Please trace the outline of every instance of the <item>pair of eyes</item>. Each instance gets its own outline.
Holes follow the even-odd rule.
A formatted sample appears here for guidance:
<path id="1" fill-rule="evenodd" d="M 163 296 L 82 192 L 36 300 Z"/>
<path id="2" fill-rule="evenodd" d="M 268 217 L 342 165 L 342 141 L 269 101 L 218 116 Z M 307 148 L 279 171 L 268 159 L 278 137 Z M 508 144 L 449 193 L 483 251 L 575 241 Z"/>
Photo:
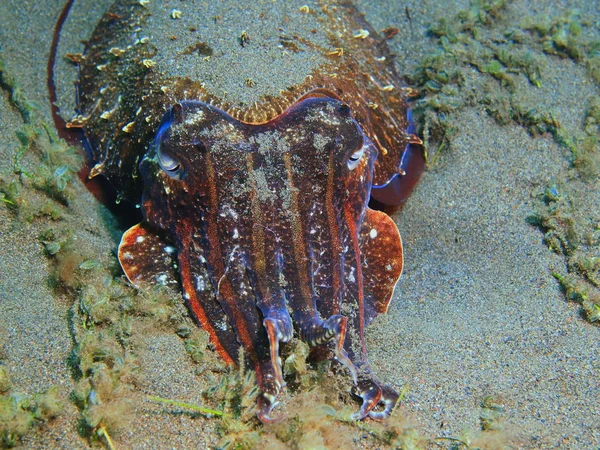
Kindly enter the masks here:
<path id="1" fill-rule="evenodd" d="M 183 178 L 183 169 L 181 162 L 164 152 L 160 152 L 160 142 L 157 146 L 157 152 L 159 165 L 167 175 L 171 178 L 179 180 Z M 353 170 L 357 168 L 365 153 L 366 145 L 363 146 L 348 156 L 346 163 L 349 170 Z"/>
<path id="2" fill-rule="evenodd" d="M 158 151 L 159 159 L 159 164 L 168 176 L 174 179 L 181 179 L 183 174 L 181 163 L 179 161 L 164 153 Z M 359 164 L 365 152 L 365 146 L 362 146 L 361 148 L 350 155 L 346 163 L 349 170 L 354 170 Z"/>

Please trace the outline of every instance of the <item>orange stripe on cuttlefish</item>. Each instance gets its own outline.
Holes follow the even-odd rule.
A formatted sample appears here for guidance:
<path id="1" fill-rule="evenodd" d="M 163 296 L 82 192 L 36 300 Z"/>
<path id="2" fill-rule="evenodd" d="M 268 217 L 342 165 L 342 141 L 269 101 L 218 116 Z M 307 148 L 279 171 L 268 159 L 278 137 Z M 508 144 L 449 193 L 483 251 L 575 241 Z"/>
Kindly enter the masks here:
<path id="1" fill-rule="evenodd" d="M 210 340 L 217 351 L 225 361 L 228 364 L 235 364 L 235 362 L 226 350 L 219 340 L 214 329 L 209 321 L 201 302 L 199 300 L 195 288 L 191 282 L 192 276 L 189 264 L 189 255 L 186 259 L 185 252 L 179 260 L 179 266 L 181 281 L 183 286 L 183 290 L 188 296 L 188 303 L 194 314 L 200 323 L 203 329 L 208 332 Z M 190 248 L 189 243 L 184 243 L 184 249 Z"/>
<path id="2" fill-rule="evenodd" d="M 308 261 L 306 246 L 302 226 L 299 215 L 298 194 L 298 190 L 294 187 L 293 180 L 293 171 L 290 153 L 285 153 L 283 157 L 287 175 L 288 189 L 290 193 L 290 200 L 291 206 L 288 211 L 292 226 L 294 255 L 296 263 L 298 267 L 298 275 L 300 283 L 301 294 L 306 306 L 312 309 L 316 313 L 312 304 L 312 294 L 308 289 L 311 283 L 306 270 L 302 270 L 302 268 L 306 269 L 306 265 Z"/>
<path id="3" fill-rule="evenodd" d="M 360 339 L 363 359 L 366 360 L 366 349 L 364 331 L 364 291 L 360 248 L 358 240 L 358 231 L 352 215 L 352 210 L 346 206 L 345 211 L 345 217 L 349 229 L 355 255 L 355 261 L 357 273 L 356 274 L 359 308 L 359 321 Z"/>
<path id="4" fill-rule="evenodd" d="M 246 164 L 251 186 L 251 209 L 253 225 L 252 230 L 252 243 L 256 277 L 257 291 L 255 292 L 257 304 L 265 317 L 263 324 L 266 330 L 270 347 L 270 362 L 275 374 L 275 383 L 278 390 L 285 386 L 279 354 L 279 341 L 282 340 L 287 342 L 291 336 L 284 336 L 283 331 L 276 326 L 275 319 L 270 317 L 272 311 L 276 314 L 281 310 L 285 311 L 285 304 L 281 298 L 280 302 L 275 302 L 275 292 L 272 292 L 267 281 L 264 224 L 263 216 L 258 199 L 257 182 L 255 177 L 254 158 L 252 153 L 248 153 L 246 157 Z"/>
<path id="5" fill-rule="evenodd" d="M 342 249 L 339 230 L 338 220 L 333 201 L 333 197 L 335 188 L 335 157 L 334 153 L 336 145 L 332 144 L 330 151 L 328 165 L 328 173 L 327 186 L 325 198 L 325 206 L 328 222 L 331 240 L 332 254 L 334 258 L 338 255 L 333 264 L 332 271 L 332 287 L 334 299 L 340 293 L 342 285 L 342 277 L 341 273 L 342 267 L 341 261 Z M 339 314 L 340 310 L 340 301 L 335 301 L 333 307 L 333 314 Z"/>
<path id="6" fill-rule="evenodd" d="M 218 302 L 223 302 L 226 306 L 226 313 L 237 332 L 237 335 L 243 346 L 249 354 L 259 378 L 260 379 L 262 375 L 262 370 L 255 351 L 251 335 L 244 319 L 244 311 L 241 311 L 235 301 L 236 295 L 232 286 L 226 275 L 227 270 L 224 266 L 221 245 L 221 240 L 218 233 L 218 229 L 216 221 L 216 215 L 219 207 L 215 173 L 209 151 L 204 158 L 209 190 L 210 214 L 208 214 L 207 235 L 209 245 L 214 251 L 209 253 L 210 264 L 216 269 L 216 273 L 220 274 L 216 293 Z"/>

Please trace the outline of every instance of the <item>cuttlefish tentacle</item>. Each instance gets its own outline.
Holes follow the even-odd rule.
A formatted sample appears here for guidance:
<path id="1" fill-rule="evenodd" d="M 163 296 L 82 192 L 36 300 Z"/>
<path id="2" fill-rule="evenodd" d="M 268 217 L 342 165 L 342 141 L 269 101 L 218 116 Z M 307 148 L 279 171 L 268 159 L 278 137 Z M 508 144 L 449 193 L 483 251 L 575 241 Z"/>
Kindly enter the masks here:
<path id="1" fill-rule="evenodd" d="M 381 391 L 381 396 L 378 403 L 383 403 L 384 407 L 383 411 L 373 411 L 373 407 L 369 412 L 369 417 L 375 420 L 382 421 L 387 419 L 391 414 L 396 406 L 399 398 L 399 394 L 395 390 L 384 384 L 378 384 Z"/>
<path id="2" fill-rule="evenodd" d="M 243 264 L 232 264 L 228 273 L 223 273 L 222 283 L 213 283 L 218 288 L 221 305 L 225 309 L 228 304 L 237 304 L 237 316 L 231 315 L 229 319 L 238 336 L 239 341 L 248 355 L 250 363 L 254 368 L 261 391 L 258 401 L 258 410 L 257 414 L 260 420 L 266 423 L 271 423 L 280 419 L 271 417 L 271 410 L 277 406 L 276 398 L 285 385 L 281 371 L 281 362 L 278 354 L 280 341 L 284 332 L 291 333 L 287 331 L 280 332 L 277 327 L 285 328 L 281 323 L 285 322 L 285 317 L 280 317 L 280 321 L 274 319 L 273 315 L 276 311 L 271 312 L 271 316 L 263 320 L 261 312 L 256 306 L 255 291 L 246 284 L 248 280 L 247 273 L 244 273 Z M 222 291 L 223 287 L 235 287 L 227 291 Z"/>
<path id="3" fill-rule="evenodd" d="M 260 375 L 258 380 L 261 391 L 258 401 L 258 416 L 261 421 L 267 423 L 276 422 L 282 418 L 271 418 L 271 412 L 277 405 L 276 399 L 278 395 L 286 386 L 283 376 L 281 358 L 279 354 L 279 342 L 287 342 L 293 337 L 293 329 L 292 320 L 285 307 L 285 298 L 283 293 L 274 278 L 278 271 L 266 271 L 265 267 L 272 264 L 279 265 L 278 251 L 274 253 L 275 258 L 267 258 L 264 253 L 253 252 L 252 256 L 246 264 L 246 270 L 251 284 L 256 306 L 264 318 L 262 323 L 267 336 L 269 351 L 260 362 Z M 253 250 L 257 249 L 255 239 Z"/>
<path id="4" fill-rule="evenodd" d="M 378 404 L 382 396 L 382 392 L 379 386 L 371 380 L 367 379 L 358 383 L 357 388 L 358 394 L 363 400 L 360 410 L 351 416 L 353 420 L 360 420 L 368 416 L 373 408 Z"/>
<path id="5" fill-rule="evenodd" d="M 279 353 L 279 343 L 289 341 L 293 334 L 291 319 L 285 309 L 279 309 L 277 301 L 283 303 L 283 298 L 277 299 L 277 295 L 270 296 L 259 290 L 248 269 L 248 263 L 247 252 L 239 250 L 240 258 L 244 263 L 233 264 L 231 270 L 223 276 L 230 286 L 235 286 L 238 293 L 236 301 L 239 309 L 245 313 L 237 319 L 231 319 L 233 328 L 238 332 L 240 342 L 247 353 L 257 375 L 257 380 L 261 390 L 258 400 L 258 410 L 257 415 L 262 422 L 267 423 L 276 422 L 282 418 L 273 418 L 270 413 L 278 405 L 276 398 L 285 386 Z M 240 330 L 248 329 L 246 321 L 253 316 L 256 323 L 255 332 L 249 331 L 246 339 Z M 262 327 L 258 326 L 262 317 Z"/>

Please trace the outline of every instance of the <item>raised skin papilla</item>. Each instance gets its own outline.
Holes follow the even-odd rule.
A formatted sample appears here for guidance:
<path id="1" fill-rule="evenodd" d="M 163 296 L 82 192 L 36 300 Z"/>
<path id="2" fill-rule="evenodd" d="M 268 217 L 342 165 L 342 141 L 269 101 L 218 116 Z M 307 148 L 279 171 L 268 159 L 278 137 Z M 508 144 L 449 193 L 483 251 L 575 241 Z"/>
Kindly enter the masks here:
<path id="1" fill-rule="evenodd" d="M 364 328 L 378 312 L 385 312 L 402 268 L 402 246 L 396 226 L 386 214 L 367 209 L 377 151 L 343 102 L 329 98 L 308 96 L 280 116 L 259 126 L 238 121 L 221 110 L 201 102 L 183 102 L 173 106 L 163 119 L 153 146 L 141 162 L 144 191 L 142 203 L 145 221 L 126 232 L 119 250 L 121 264 L 132 282 L 174 279 L 164 252 L 174 254 L 161 236 L 169 236 L 173 241 L 184 295 L 190 308 L 226 361 L 233 362 L 241 344 L 256 372 L 262 392 L 259 402 L 259 418 L 268 423 L 279 392 L 284 387 L 278 346 L 290 340 L 294 331 L 312 346 L 330 344 L 335 358 L 347 367 L 364 402 L 356 417 L 386 418 L 399 398 L 393 389 L 378 382 L 371 373 L 366 360 Z M 382 401 L 384 410 L 376 412 L 373 408 Z"/>

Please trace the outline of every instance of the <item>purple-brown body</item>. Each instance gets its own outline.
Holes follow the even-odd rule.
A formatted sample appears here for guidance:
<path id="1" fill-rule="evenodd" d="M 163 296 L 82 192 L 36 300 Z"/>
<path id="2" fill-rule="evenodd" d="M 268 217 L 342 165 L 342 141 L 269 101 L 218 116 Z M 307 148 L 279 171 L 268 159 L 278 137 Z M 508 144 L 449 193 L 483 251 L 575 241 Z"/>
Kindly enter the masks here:
<path id="1" fill-rule="evenodd" d="M 367 362 L 363 329 L 377 313 L 385 312 L 402 269 L 402 244 L 395 223 L 384 213 L 367 208 L 371 194 L 384 203 L 403 203 L 423 169 L 418 137 L 411 134 L 406 99 L 407 91 L 401 87 L 386 46 L 350 4 L 326 8 L 316 18 L 331 23 L 331 49 L 297 36 L 295 41 L 324 61 L 298 84 L 284 86 L 277 95 L 263 95 L 253 103 L 233 103 L 222 99 L 198 79 L 167 76 L 153 61 L 159 50 L 139 38 L 149 14 L 136 2 L 118 1 L 100 23 L 90 41 L 81 70 L 81 114 L 74 123 L 84 126 L 97 163 L 91 175 L 105 174 L 128 199 L 141 195 L 144 221 L 124 234 L 118 255 L 126 275 L 135 285 L 147 282 L 179 285 L 191 311 L 226 362 L 234 363 L 241 345 L 246 352 L 260 384 L 259 417 L 268 422 L 279 391 L 285 386 L 278 349 L 296 334 L 312 346 L 330 347 L 334 357 L 348 369 L 364 402 L 356 417 L 386 418 L 399 398 L 394 390 L 374 379 Z M 365 39 L 351 34 L 357 28 L 368 31 Z"/>

